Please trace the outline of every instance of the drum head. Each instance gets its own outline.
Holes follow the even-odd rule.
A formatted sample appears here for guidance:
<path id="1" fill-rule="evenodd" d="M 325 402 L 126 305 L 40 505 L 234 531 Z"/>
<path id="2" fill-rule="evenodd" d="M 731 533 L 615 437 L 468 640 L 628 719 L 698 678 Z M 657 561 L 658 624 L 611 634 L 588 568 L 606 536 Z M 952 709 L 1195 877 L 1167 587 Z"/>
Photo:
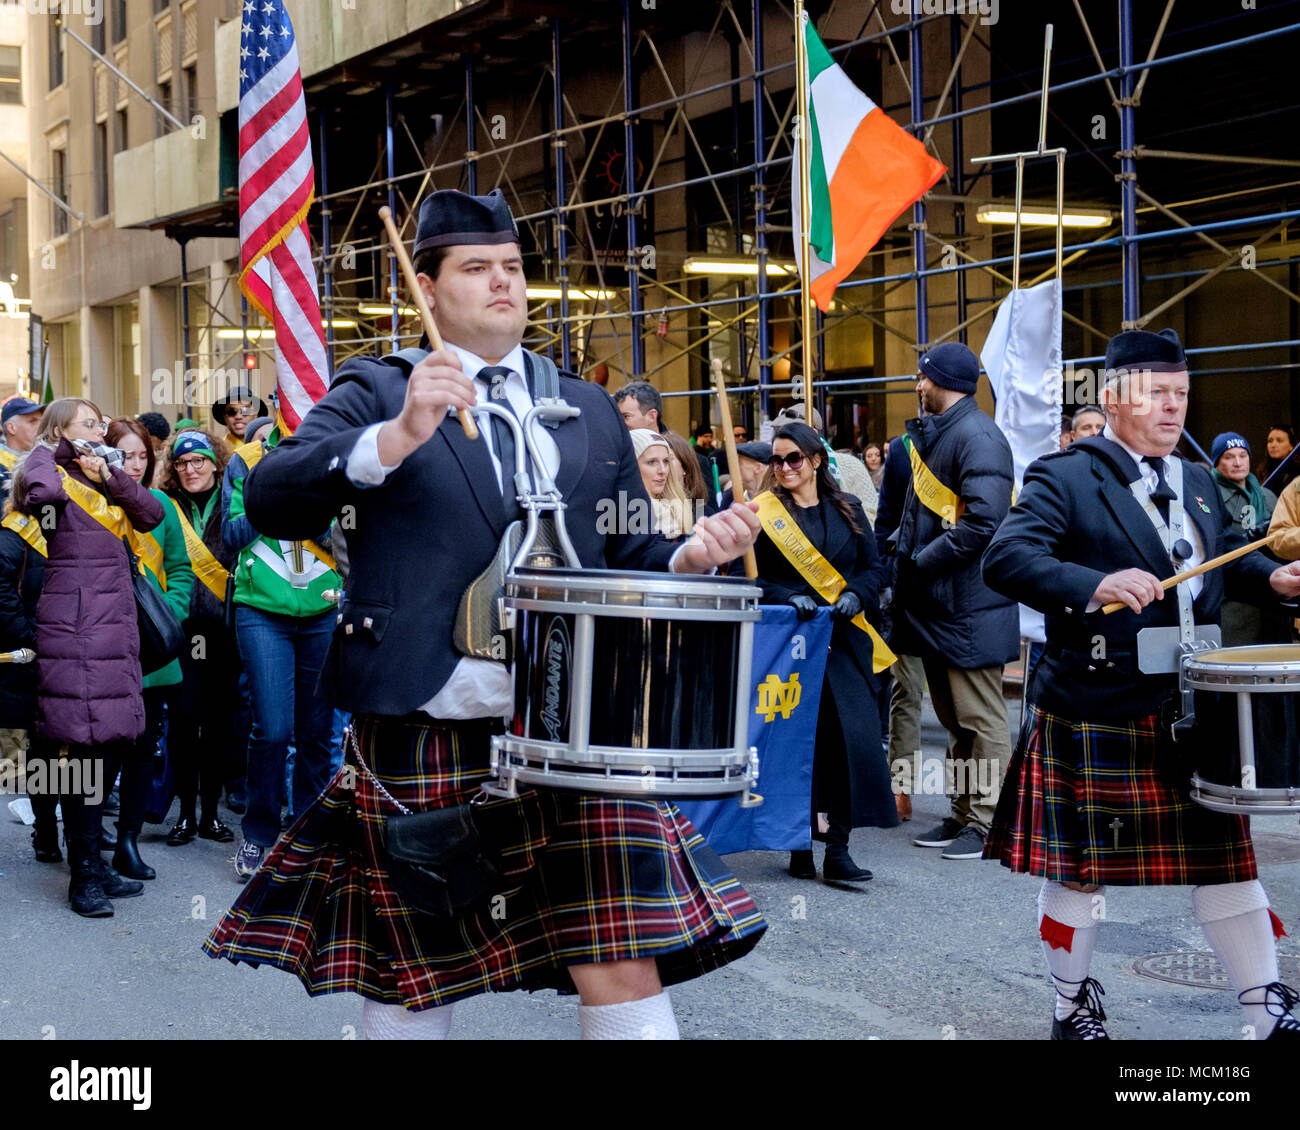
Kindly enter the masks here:
<path id="1" fill-rule="evenodd" d="M 1269 644 L 1216 649 L 1197 654 L 1188 664 L 1188 681 L 1195 689 L 1212 690 L 1238 688 L 1251 691 L 1279 690 L 1300 690 L 1300 644 Z"/>

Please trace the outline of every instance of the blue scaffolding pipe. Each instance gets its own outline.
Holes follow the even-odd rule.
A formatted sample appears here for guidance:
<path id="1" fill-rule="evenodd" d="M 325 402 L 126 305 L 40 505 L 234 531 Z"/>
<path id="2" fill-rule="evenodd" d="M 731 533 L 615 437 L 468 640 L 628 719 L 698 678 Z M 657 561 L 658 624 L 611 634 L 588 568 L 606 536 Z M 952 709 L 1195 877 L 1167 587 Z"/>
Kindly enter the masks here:
<path id="1" fill-rule="evenodd" d="M 922 197 L 912 205 L 912 235 L 914 264 L 916 271 L 915 288 L 917 340 L 919 349 L 924 349 L 929 342 L 928 317 L 928 284 L 925 272 L 926 256 L 925 242 L 926 232 L 926 208 Z M 909 34 L 912 120 L 917 123 L 923 115 L 923 61 L 921 45 L 921 28 L 914 18 Z M 919 13 L 922 0 L 914 0 L 912 11 L 914 17 Z M 923 139 L 923 127 L 914 127 L 918 139 Z"/>
<path id="2" fill-rule="evenodd" d="M 755 200 L 755 246 L 758 268 L 756 279 L 767 280 L 767 218 L 766 187 L 764 182 L 765 110 L 765 83 L 763 75 L 764 47 L 762 0 L 752 0 L 751 10 L 754 66 L 753 93 Z M 771 373 L 769 311 L 770 299 L 764 296 L 760 284 L 757 299 L 757 335 L 756 348 L 760 393 L 760 411 L 769 417 L 771 395 L 769 389 Z M 734 301 L 745 301 L 739 297 Z"/>
<path id="3" fill-rule="evenodd" d="M 396 195 L 394 179 L 395 170 L 394 131 L 395 118 L 394 109 L 394 90 L 392 82 L 385 85 L 386 135 L 387 204 L 393 215 L 397 216 Z M 390 250 L 390 291 L 391 317 L 390 342 L 394 353 L 399 349 L 398 338 L 400 315 L 398 280 L 398 265 L 395 251 Z"/>
<path id="4" fill-rule="evenodd" d="M 327 110 L 323 107 L 318 111 L 319 142 L 318 146 L 321 188 L 322 269 L 322 286 L 325 309 L 325 337 L 328 383 L 333 383 L 335 361 L 334 352 L 335 347 L 333 301 L 333 267 L 331 210 L 328 198 Z"/>
<path id="5" fill-rule="evenodd" d="M 559 266 L 558 280 L 560 285 L 560 326 L 562 369 L 572 372 L 572 356 L 568 290 L 569 278 L 567 262 L 568 249 L 566 224 L 563 217 L 558 214 L 555 218 L 556 236 L 556 247 Z M 558 18 L 552 18 L 553 121 L 558 129 L 563 119 L 563 96 L 561 82 L 561 47 L 560 24 Z M 566 200 L 564 140 L 557 137 L 552 142 L 555 148 L 555 190 L 557 203 Z"/>
<path id="6" fill-rule="evenodd" d="M 631 329 L 632 377 L 639 380 L 645 369 L 639 272 L 639 251 L 636 214 L 640 204 L 636 196 L 636 160 L 634 118 L 636 112 L 635 101 L 630 0 L 622 0 L 622 45 L 623 51 L 624 119 L 626 206 L 629 296 Z"/>
<path id="7" fill-rule="evenodd" d="M 1133 69 L 1133 27 L 1132 0 L 1119 0 L 1119 48 L 1122 74 L 1120 87 L 1121 153 L 1121 226 L 1123 235 L 1122 254 L 1122 328 L 1136 329 L 1141 307 L 1141 284 L 1139 266 L 1139 249 L 1134 239 L 1137 234 L 1137 179 L 1135 149 L 1135 106 L 1133 100 L 1135 81 Z"/>
<path id="8" fill-rule="evenodd" d="M 467 176 L 467 192 L 472 195 L 477 195 L 477 159 L 474 155 L 476 144 L 476 114 L 474 92 L 474 62 L 472 53 L 467 52 L 464 57 L 466 112 L 466 155 L 465 160 Z"/>

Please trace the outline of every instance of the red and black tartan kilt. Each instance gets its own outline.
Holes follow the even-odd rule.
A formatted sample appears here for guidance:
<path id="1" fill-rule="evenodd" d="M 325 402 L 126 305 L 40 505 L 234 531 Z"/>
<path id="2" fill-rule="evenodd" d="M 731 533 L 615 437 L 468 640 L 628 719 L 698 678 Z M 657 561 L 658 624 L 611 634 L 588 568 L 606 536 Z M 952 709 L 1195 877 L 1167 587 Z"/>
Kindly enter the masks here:
<path id="1" fill-rule="evenodd" d="M 665 986 L 699 976 L 748 954 L 767 928 L 754 902 L 686 818 L 672 804 L 598 797 L 551 789 L 523 792 L 517 801 L 493 800 L 475 811 L 510 885 L 501 900 L 455 919 L 438 919 L 405 907 L 389 882 L 381 838 L 383 821 L 398 811 L 378 793 L 349 751 L 348 764 L 279 842 L 203 945 L 210 956 L 293 971 L 312 995 L 345 991 L 419 1010 L 493 991 L 548 988 L 573 992 L 567 965 L 654 957 Z M 474 797 L 487 773 L 491 724 L 361 716 L 354 721 L 364 758 L 393 796 L 413 812 L 463 803 Z"/>
<path id="2" fill-rule="evenodd" d="M 1008 868 L 1065 883 L 1132 885 L 1218 884 L 1253 880 L 1257 873 L 1247 817 L 1216 813 L 1191 801 L 1188 785 L 1165 779 L 1158 766 L 1160 743 L 1157 714 L 1125 721 L 1079 723 L 1031 706 L 1002 786 L 993 824 L 984 848 L 984 859 L 998 859 Z"/>

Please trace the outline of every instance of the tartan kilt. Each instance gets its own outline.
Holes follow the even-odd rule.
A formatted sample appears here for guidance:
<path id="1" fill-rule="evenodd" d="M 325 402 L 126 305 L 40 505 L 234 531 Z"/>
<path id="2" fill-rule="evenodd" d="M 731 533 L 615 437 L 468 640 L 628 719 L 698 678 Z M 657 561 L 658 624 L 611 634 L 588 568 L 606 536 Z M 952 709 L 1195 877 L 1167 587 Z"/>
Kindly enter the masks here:
<path id="1" fill-rule="evenodd" d="M 754 902 L 689 821 L 671 803 L 599 797 L 552 789 L 522 791 L 518 800 L 492 800 L 475 810 L 475 818 L 508 883 L 494 903 L 446 920 L 404 906 L 388 879 L 382 840 L 383 821 L 398 810 L 380 795 L 348 749 L 346 763 L 319 798 L 283 836 L 203 945 L 208 955 L 296 973 L 311 996 L 342 991 L 419 1010 L 493 991 L 549 988 L 572 993 L 568 965 L 654 957 L 664 985 L 689 980 L 748 954 L 767 928 Z M 430 719 L 359 716 L 354 722 L 364 758 L 392 796 L 414 812 L 468 802 L 486 775 L 493 722 L 438 723 Z"/>
<path id="2" fill-rule="evenodd" d="M 983 856 L 1016 871 L 1060 882 L 1121 885 L 1219 884 L 1254 880 L 1257 872 L 1247 817 L 1213 812 L 1191 801 L 1189 784 L 1172 783 L 1159 771 L 1160 734 L 1157 714 L 1116 722 L 1076 722 L 1029 705 L 1020 740 L 1007 772 Z M 1190 779 L 1192 769 L 1178 775 Z"/>

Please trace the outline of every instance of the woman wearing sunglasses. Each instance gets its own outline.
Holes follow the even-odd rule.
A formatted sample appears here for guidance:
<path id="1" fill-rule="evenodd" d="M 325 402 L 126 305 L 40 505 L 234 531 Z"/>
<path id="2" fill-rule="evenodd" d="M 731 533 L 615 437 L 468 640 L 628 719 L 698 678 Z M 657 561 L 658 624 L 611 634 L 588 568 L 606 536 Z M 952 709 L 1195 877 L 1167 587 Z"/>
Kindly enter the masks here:
<path id="1" fill-rule="evenodd" d="M 822 876 L 831 882 L 858 882 L 872 879 L 872 872 L 857 865 L 849 853 L 849 832 L 856 827 L 890 827 L 898 825 L 887 760 L 882 749 L 876 700 L 877 678 L 872 672 L 873 646 L 869 635 L 851 622 L 860 612 L 875 617 L 880 566 L 874 539 L 858 498 L 842 491 L 831 476 L 818 434 L 804 423 L 789 423 L 775 431 L 769 471 L 764 481 L 799 527 L 805 539 L 823 555 L 847 583 L 831 611 L 833 628 L 818 717 L 813 771 L 812 836 L 827 843 Z M 765 533 L 755 546 L 763 603 L 793 605 L 801 620 L 810 620 L 825 603 Z M 798 879 L 817 877 L 812 850 L 791 852 L 790 874 Z M 827 813 L 828 831 L 820 833 L 817 813 Z"/>

